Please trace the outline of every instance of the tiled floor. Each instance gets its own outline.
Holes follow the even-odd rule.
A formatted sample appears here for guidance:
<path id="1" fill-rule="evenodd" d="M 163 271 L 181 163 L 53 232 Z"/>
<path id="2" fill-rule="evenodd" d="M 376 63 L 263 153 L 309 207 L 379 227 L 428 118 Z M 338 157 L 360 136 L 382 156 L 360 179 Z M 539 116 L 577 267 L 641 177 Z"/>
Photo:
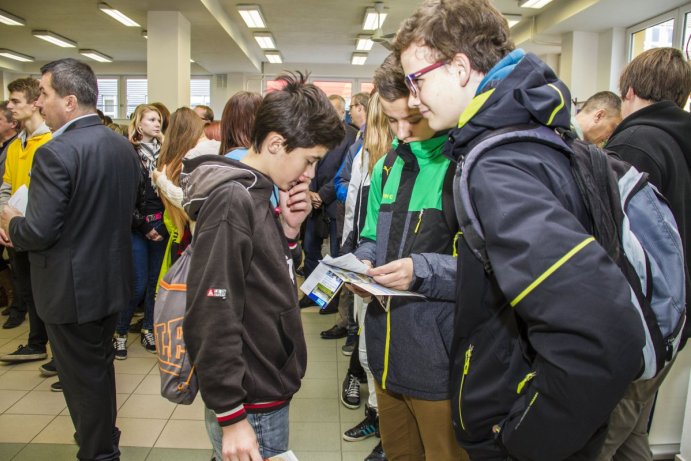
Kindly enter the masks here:
<path id="1" fill-rule="evenodd" d="M 159 377 L 155 356 L 145 351 L 138 342 L 138 335 L 130 335 L 129 359 L 116 362 L 116 376 L 119 407 L 118 425 L 122 431 L 121 448 L 123 461 L 198 461 L 208 461 L 211 457 L 210 445 L 204 428 L 202 404 L 200 397 L 190 406 L 172 404 L 159 395 Z M 320 339 L 319 332 L 332 327 L 336 315 L 319 315 L 314 307 L 303 311 L 303 322 L 308 350 L 308 369 L 301 389 L 292 402 L 290 412 L 290 446 L 301 461 L 362 461 L 378 441 L 374 438 L 361 442 L 342 441 L 341 433 L 363 419 L 364 409 L 350 410 L 340 404 L 338 394 L 349 360 L 339 352 L 344 340 L 330 341 Z M 57 378 L 43 378 L 38 371 L 39 361 L 15 365 L 0 365 L 0 461 L 74 460 L 77 449 L 73 437 L 74 430 L 62 394 L 50 391 L 50 385 Z M 22 326 L 11 330 L 0 330 L 0 354 L 11 352 L 26 341 L 28 326 L 26 321 Z M 367 399 L 367 387 L 362 385 L 362 402 Z"/>

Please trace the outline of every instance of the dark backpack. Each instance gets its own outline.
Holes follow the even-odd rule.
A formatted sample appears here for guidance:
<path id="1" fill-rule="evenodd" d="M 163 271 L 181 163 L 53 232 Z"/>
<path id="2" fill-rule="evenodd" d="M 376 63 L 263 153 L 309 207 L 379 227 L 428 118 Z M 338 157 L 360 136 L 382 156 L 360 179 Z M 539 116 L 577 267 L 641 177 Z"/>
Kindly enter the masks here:
<path id="1" fill-rule="evenodd" d="M 190 361 L 186 348 L 183 335 L 183 322 L 186 309 L 187 287 L 187 277 L 192 255 L 192 246 L 188 245 L 178 260 L 170 268 L 161 281 L 154 306 L 154 331 L 161 381 L 161 395 L 174 403 L 191 404 L 194 400 L 199 389 L 194 367 Z"/>
<path id="2" fill-rule="evenodd" d="M 639 312 L 645 332 L 646 342 L 643 351 L 644 366 L 638 379 L 649 379 L 657 375 L 677 354 L 686 318 L 685 297 L 685 263 L 681 240 L 674 218 L 665 200 L 653 185 L 648 182 L 647 176 L 609 152 L 574 138 L 567 132 L 558 133 L 544 126 L 512 128 L 496 131 L 473 147 L 459 162 L 454 183 L 454 196 L 457 216 L 467 244 L 483 264 L 486 272 L 491 273 L 492 267 L 488 257 L 481 227 L 469 198 L 468 179 L 474 166 L 483 153 L 500 145 L 521 142 L 534 142 L 554 148 L 569 158 L 572 172 L 591 220 L 594 237 L 625 275 L 632 291 L 632 302 Z"/>

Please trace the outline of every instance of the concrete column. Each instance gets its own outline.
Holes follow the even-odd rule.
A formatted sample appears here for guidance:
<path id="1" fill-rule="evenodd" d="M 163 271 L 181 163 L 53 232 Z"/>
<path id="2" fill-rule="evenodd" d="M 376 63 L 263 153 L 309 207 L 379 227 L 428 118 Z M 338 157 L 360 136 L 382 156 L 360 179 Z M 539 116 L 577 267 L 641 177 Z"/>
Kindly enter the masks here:
<path id="1" fill-rule="evenodd" d="M 572 98 L 582 101 L 598 91 L 598 58 L 597 54 L 599 37 L 597 33 L 577 31 L 573 31 L 562 35 L 562 52 L 560 62 L 560 77 L 567 85 L 571 91 Z"/>
<path id="2" fill-rule="evenodd" d="M 597 83 L 598 91 L 606 90 L 613 91 L 619 95 L 618 86 L 619 77 L 626 63 L 626 30 L 623 28 L 613 28 L 599 34 L 598 55 L 598 78 Z"/>
<path id="3" fill-rule="evenodd" d="M 190 22 L 178 11 L 149 11 L 147 18 L 148 41 L 147 46 L 147 60 L 148 98 L 149 102 L 163 102 L 171 112 L 182 106 L 190 106 Z"/>

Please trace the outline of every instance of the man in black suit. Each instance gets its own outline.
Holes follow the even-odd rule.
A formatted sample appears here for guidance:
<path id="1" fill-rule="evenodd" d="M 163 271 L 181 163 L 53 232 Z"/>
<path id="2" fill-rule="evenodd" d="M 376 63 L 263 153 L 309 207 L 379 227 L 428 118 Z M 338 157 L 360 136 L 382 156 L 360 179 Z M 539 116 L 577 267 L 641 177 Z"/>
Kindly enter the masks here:
<path id="1" fill-rule="evenodd" d="M 96 77 L 90 67 L 73 59 L 62 59 L 41 67 L 41 95 L 37 103 L 49 127 L 54 131 L 53 138 L 36 152 L 32 172 L 32 183 L 25 217 L 16 209 L 6 206 L 0 214 L 0 225 L 15 248 L 28 251 L 37 312 L 45 323 L 80 448 L 77 455 L 80 460 L 119 460 L 119 431 L 116 427 L 116 402 L 112 339 L 118 313 L 129 302 L 131 278 L 131 251 L 130 228 L 140 177 L 136 156 L 128 141 L 102 124 L 96 113 L 97 87 Z"/>

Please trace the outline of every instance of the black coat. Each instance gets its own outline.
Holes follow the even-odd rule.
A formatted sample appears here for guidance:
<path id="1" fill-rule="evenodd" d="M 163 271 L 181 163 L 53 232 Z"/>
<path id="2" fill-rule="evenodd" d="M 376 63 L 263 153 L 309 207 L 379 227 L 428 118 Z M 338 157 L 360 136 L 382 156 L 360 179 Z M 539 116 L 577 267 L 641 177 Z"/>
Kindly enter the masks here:
<path id="1" fill-rule="evenodd" d="M 96 321 L 120 311 L 129 303 L 131 290 L 131 221 L 140 179 L 140 170 L 136 154 L 127 139 L 104 126 L 95 114 L 75 121 L 62 134 L 40 147 L 35 154 L 26 217 L 13 218 L 9 227 L 10 238 L 18 250 L 29 251 L 32 281 L 37 312 L 46 323 L 58 324 Z"/>

